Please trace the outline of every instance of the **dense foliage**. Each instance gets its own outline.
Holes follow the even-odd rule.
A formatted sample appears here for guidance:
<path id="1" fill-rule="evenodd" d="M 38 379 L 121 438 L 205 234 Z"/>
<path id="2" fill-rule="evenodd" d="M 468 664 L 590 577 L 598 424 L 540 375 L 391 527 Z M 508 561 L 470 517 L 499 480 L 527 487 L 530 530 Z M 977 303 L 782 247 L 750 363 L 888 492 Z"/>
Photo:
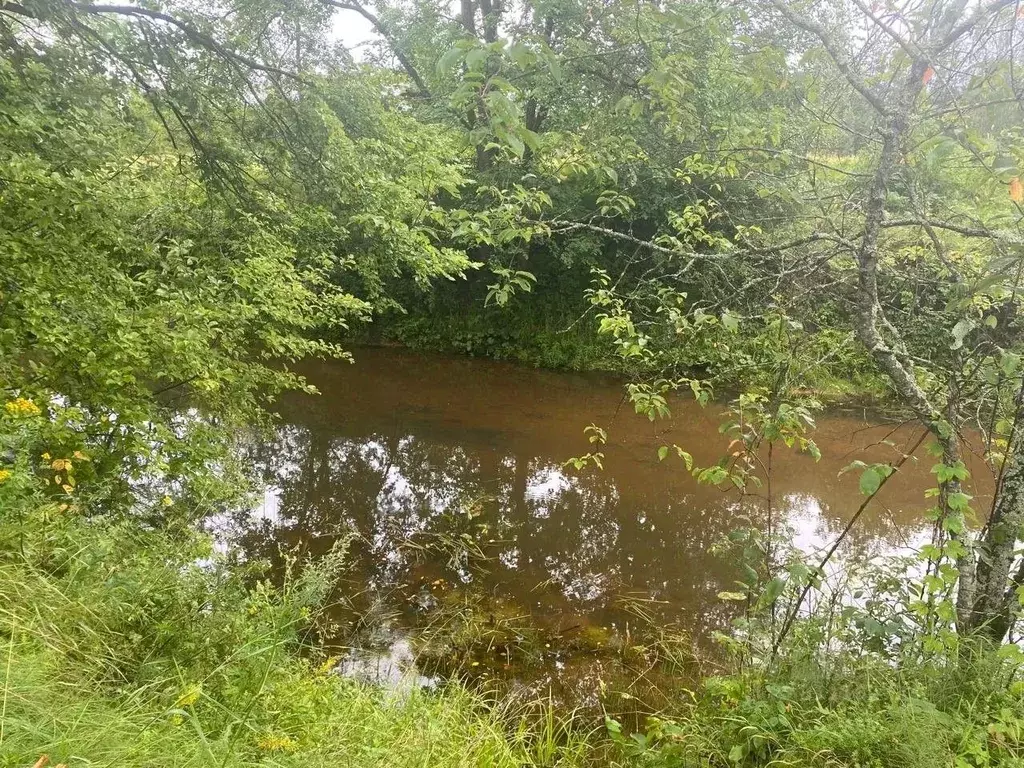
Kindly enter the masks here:
<path id="1" fill-rule="evenodd" d="M 661 447 L 665 468 L 766 499 L 724 547 L 745 575 L 722 599 L 743 604 L 742 617 L 721 636 L 736 666 L 629 739 L 609 720 L 615 758 L 651 764 L 998 765 L 1021 760 L 1019 614 L 1024 598 L 1024 350 L 1019 327 L 1024 238 L 1021 8 L 1011 0 L 675 2 L 532 0 L 524 3 L 336 0 L 108 5 L 62 0 L 0 3 L 0 588 L 6 667 L 0 737 L 5 762 L 22 765 L 47 748 L 67 758 L 129 764 L 400 763 L 449 739 L 437 764 L 576 761 L 577 742 L 554 730 L 507 741 L 458 689 L 393 705 L 300 662 L 297 634 L 326 595 L 327 572 L 311 569 L 280 594 L 210 554 L 195 525 L 249 490 L 233 441 L 239 430 L 264 421 L 277 394 L 307 385 L 291 366 L 306 356 L 345 356 L 345 341 L 368 337 L 563 366 L 624 372 L 635 411 L 652 420 L 671 417 L 670 397 L 686 392 L 703 404 L 731 391 L 730 454 L 712 466 L 695 466 L 686 445 Z M 874 563 L 838 584 L 830 582 L 833 547 L 812 563 L 788 548 L 771 514 L 772 451 L 795 449 L 817 459 L 813 414 L 822 395 L 880 395 L 922 425 L 935 457 L 931 540 L 910 562 Z M 989 510 L 976 510 L 964 490 L 966 450 L 978 451 L 997 488 Z M 851 465 L 866 499 L 843 536 L 908 455 L 887 463 Z M 352 18 L 370 26 L 375 42 L 351 52 L 336 37 Z M 592 453 L 571 460 L 578 471 L 602 464 L 605 430 L 591 426 Z M 351 721 L 375 723 L 353 737 Z"/>

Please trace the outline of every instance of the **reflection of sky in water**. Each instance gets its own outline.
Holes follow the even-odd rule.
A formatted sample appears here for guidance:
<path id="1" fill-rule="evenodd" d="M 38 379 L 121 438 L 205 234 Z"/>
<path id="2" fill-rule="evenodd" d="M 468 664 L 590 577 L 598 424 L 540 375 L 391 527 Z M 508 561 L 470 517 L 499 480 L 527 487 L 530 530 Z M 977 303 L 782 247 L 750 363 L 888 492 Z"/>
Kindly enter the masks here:
<path id="1" fill-rule="evenodd" d="M 712 605 L 714 590 L 731 582 L 730 566 L 711 555 L 708 550 L 733 528 L 766 513 L 757 499 L 705 488 L 703 495 L 650 482 L 626 485 L 612 473 L 588 471 L 576 475 L 542 456 L 504 455 L 489 447 L 454 445 L 408 435 L 395 439 L 374 434 L 356 441 L 290 424 L 280 429 L 276 442 L 269 446 L 265 466 L 268 482 L 261 500 L 241 529 L 258 528 L 269 538 L 321 536 L 353 529 L 361 536 L 354 548 L 368 585 L 381 589 L 404 580 L 424 558 L 422 547 L 413 554 L 405 544 L 425 535 L 449 533 L 488 535 L 491 577 L 488 585 L 494 592 L 518 595 L 526 604 L 584 613 L 613 605 L 620 591 L 626 590 L 702 611 Z M 814 559 L 831 544 L 846 522 L 840 516 L 827 514 L 820 497 L 809 492 L 779 493 L 774 513 L 792 545 Z M 850 547 L 861 553 L 899 548 L 897 532 L 884 520 L 874 519 L 868 532 L 858 531 Z M 474 579 L 467 561 L 446 553 L 447 561 L 432 563 L 461 582 Z M 909 532 L 918 543 L 923 535 L 919 526 Z"/>
<path id="2" fill-rule="evenodd" d="M 266 491 L 256 509 L 215 520 L 218 535 L 245 558 L 265 558 L 282 568 L 286 551 L 311 559 L 327 553 L 338 536 L 353 534 L 339 597 L 351 607 L 337 616 L 358 636 L 367 616 L 385 616 L 389 634 L 360 644 L 385 651 L 345 658 L 345 674 L 399 679 L 408 669 L 408 630 L 436 620 L 438 606 L 521 617 L 556 634 L 568 628 L 637 626 L 632 608 L 692 634 L 701 643 L 728 624 L 737 607 L 716 597 L 743 576 L 737 564 L 711 552 L 734 529 L 751 525 L 766 530 L 769 520 L 764 485 L 745 497 L 735 490 L 700 486 L 673 455 L 658 461 L 658 446 L 677 444 L 692 452 L 696 466 L 712 466 L 726 453 L 729 439 L 717 430 L 722 413 L 674 402 L 672 420 L 651 424 L 622 408 L 621 384 L 471 361 L 404 356 L 393 350 L 360 350 L 357 366 L 312 368 L 308 375 L 325 395 L 282 402 L 283 424 L 271 439 L 250 444 L 250 462 L 264 477 Z M 911 426 L 892 438 L 896 446 L 880 444 L 893 428 L 833 414 L 819 419 L 814 438 L 823 452 L 820 463 L 777 445 L 773 455 L 771 528 L 815 565 L 862 503 L 856 473 L 841 473 L 852 460 L 891 461 L 920 434 Z M 911 462 L 887 486 L 858 522 L 828 570 L 830 578 L 852 559 L 901 550 L 928 540 L 929 528 L 920 515 L 930 504 L 922 494 L 934 479 Z M 565 460 L 591 450 L 582 428 L 591 420 L 608 429 L 603 470 L 566 468 Z M 574 663 L 582 688 L 592 692 L 605 672 L 602 659 L 588 656 Z M 558 672 L 552 663 L 536 683 Z"/>
<path id="3" fill-rule="evenodd" d="M 809 556 L 823 554 L 842 532 L 842 527 L 825 517 L 819 499 L 805 494 L 788 494 L 781 500 L 788 541 L 793 547 Z M 908 555 L 930 539 L 930 529 L 922 525 L 900 526 L 892 519 L 888 510 L 883 507 L 874 513 L 880 520 L 888 535 L 864 536 L 856 527 L 850 532 L 851 546 L 858 555 L 868 557 L 881 554 Z"/>
<path id="4" fill-rule="evenodd" d="M 553 466 L 546 466 L 535 470 L 528 480 L 526 486 L 526 498 L 535 502 L 534 509 L 534 516 L 547 518 L 549 514 L 547 503 L 557 498 L 574 487 L 573 479 L 565 475 L 560 468 Z"/>
<path id="5" fill-rule="evenodd" d="M 784 523 L 791 532 L 790 543 L 799 550 L 809 554 L 821 549 L 830 543 L 835 534 L 829 527 L 823 517 L 821 507 L 817 499 L 807 496 L 794 494 L 786 497 L 782 503 L 785 516 Z"/>
<path id="6" fill-rule="evenodd" d="M 306 557 L 328 552 L 334 537 L 349 532 L 357 534 L 349 550 L 349 581 L 376 595 L 439 579 L 462 583 L 540 615 L 612 622 L 624 599 L 647 599 L 669 620 L 681 621 L 696 634 L 721 626 L 730 611 L 715 595 L 736 583 L 738 567 L 711 552 L 733 529 L 750 525 L 766 528 L 768 508 L 763 497 L 697 485 L 685 470 L 657 460 L 657 444 L 620 448 L 609 444 L 604 470 L 571 471 L 562 463 L 585 445 L 581 438 L 554 433 L 558 442 L 535 448 L 533 436 L 517 443 L 500 431 L 460 428 L 439 417 L 406 431 L 355 428 L 346 421 L 284 424 L 272 441 L 252 445 L 252 458 L 267 480 L 262 501 L 249 515 L 235 515 L 232 538 L 248 555 L 268 557 L 297 547 Z M 830 546 L 861 502 L 855 480 L 838 476 L 842 465 L 777 452 L 772 527 L 813 563 Z M 846 557 L 900 549 L 906 540 L 919 544 L 928 532 L 913 510 L 925 507 L 921 489 L 895 499 L 896 513 L 870 508 L 834 560 L 837 568 Z M 483 561 L 470 554 L 467 540 L 487 557 Z M 710 451 L 717 450 L 707 435 L 699 435 Z"/>
<path id="7" fill-rule="evenodd" d="M 263 492 L 263 500 L 253 511 L 253 522 L 264 521 L 276 526 L 282 523 L 280 515 L 281 493 L 281 488 L 274 486 L 267 486 Z"/>
<path id="8" fill-rule="evenodd" d="M 437 684 L 437 679 L 419 674 L 416 670 L 415 656 L 409 639 L 400 636 L 381 650 L 359 649 L 351 649 L 347 656 L 341 659 L 337 666 L 337 672 L 347 677 L 365 682 L 385 685 L 392 690 L 401 694 L 410 692 L 415 688 L 434 688 Z"/>

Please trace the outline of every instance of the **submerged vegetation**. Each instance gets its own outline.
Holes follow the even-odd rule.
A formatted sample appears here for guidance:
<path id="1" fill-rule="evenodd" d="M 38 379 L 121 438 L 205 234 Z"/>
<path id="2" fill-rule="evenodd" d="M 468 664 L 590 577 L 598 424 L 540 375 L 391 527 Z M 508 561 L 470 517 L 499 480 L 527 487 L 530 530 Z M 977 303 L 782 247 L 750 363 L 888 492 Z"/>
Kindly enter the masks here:
<path id="1" fill-rule="evenodd" d="M 0 4 L 0 755 L 3 765 L 269 765 L 1008 766 L 1024 764 L 1024 678 L 1020 626 L 1024 592 L 1024 347 L 1020 327 L 1024 202 L 1024 14 L 1013 0 L 644 2 L 421 0 L 101 4 L 71 0 L 15 0 Z M 671 683 L 629 693 L 598 677 L 590 711 L 561 712 L 541 692 L 523 701 L 470 682 L 481 651 L 530 652 L 513 618 L 463 599 L 447 637 L 422 638 L 421 654 L 444 674 L 431 688 L 380 689 L 338 675 L 324 624 L 346 554 L 340 546 L 318 561 L 290 556 L 283 574 L 216 545 L 205 524 L 247 504 L 255 481 L 239 437 L 270 423 L 278 395 L 313 389 L 295 369 L 305 357 L 346 358 L 353 342 L 366 339 L 621 375 L 637 418 L 668 420 L 679 397 L 723 405 L 728 451 L 710 463 L 685 443 L 657 447 L 662 468 L 735 495 L 735 526 L 716 547 L 738 576 L 724 591 L 715 664 L 701 664 L 665 626 L 615 639 L 590 626 L 568 643 L 634 662 L 637 677 Z M 793 547 L 772 488 L 773 461 L 789 450 L 816 466 L 815 415 L 824 397 L 883 396 L 921 435 L 887 461 L 851 461 L 863 497 L 840 538 L 810 555 Z M 835 554 L 892 476 L 928 452 L 934 487 L 919 489 L 932 538 L 904 556 L 837 562 Z M 579 474 L 606 470 L 611 426 L 591 423 L 566 466 Z M 969 454 L 994 487 L 990 500 L 969 496 Z M 464 558 L 472 536 L 431 541 Z M 356 47 L 345 30 L 358 19 L 373 42 Z"/>

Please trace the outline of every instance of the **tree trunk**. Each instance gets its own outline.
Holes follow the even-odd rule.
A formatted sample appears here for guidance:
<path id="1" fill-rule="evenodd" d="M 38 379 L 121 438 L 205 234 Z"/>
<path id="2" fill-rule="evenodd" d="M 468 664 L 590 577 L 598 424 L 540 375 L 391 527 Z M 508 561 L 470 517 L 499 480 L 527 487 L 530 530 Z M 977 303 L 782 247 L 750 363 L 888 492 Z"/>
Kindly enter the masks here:
<path id="1" fill-rule="evenodd" d="M 1012 579 L 1010 575 L 1017 557 L 1016 545 L 1024 523 L 1024 408 L 1018 395 L 1018 408 L 990 518 L 977 545 L 977 564 L 974 575 L 974 591 L 970 614 L 966 630 L 995 642 L 1001 642 L 1018 616 L 1020 607 L 1016 593 L 1024 578 L 1024 564 L 1019 565 Z"/>
<path id="2" fill-rule="evenodd" d="M 876 87 L 861 75 L 855 61 L 820 22 L 795 10 L 786 0 L 769 0 L 778 11 L 800 29 L 818 38 L 837 68 L 877 113 L 876 128 L 883 144 L 864 204 L 864 227 L 857 250 L 857 283 L 854 324 L 858 337 L 901 398 L 936 437 L 943 450 L 943 461 L 952 466 L 960 460 L 960 445 L 956 432 L 958 404 L 956 386 L 951 386 L 944 403 L 933 402 L 918 382 L 914 362 L 908 355 L 898 330 L 886 317 L 879 300 L 878 281 L 879 239 L 886 217 L 887 196 L 891 182 L 901 174 L 903 147 L 912 127 L 916 104 L 933 72 L 932 61 L 977 23 L 1012 3 L 1004 1 L 982 6 L 962 22 L 967 0 L 934 3 L 932 14 L 937 21 L 920 40 L 900 38 L 900 32 L 877 20 L 866 8 L 857 3 L 890 37 L 895 37 L 912 61 L 903 80 L 893 80 L 887 91 Z M 1016 418 L 989 523 L 979 537 L 975 551 L 968 545 L 966 554 L 958 559 L 957 631 L 962 635 L 976 635 L 998 642 L 1004 638 L 1020 611 L 1017 589 L 1024 584 L 1024 562 L 1018 563 L 1013 577 L 1017 539 L 1024 524 L 1024 408 L 1018 395 Z M 960 492 L 960 482 L 954 478 L 940 485 L 940 507 L 944 518 L 956 512 L 949 503 L 952 495 Z M 939 258 L 943 255 L 935 237 Z"/>

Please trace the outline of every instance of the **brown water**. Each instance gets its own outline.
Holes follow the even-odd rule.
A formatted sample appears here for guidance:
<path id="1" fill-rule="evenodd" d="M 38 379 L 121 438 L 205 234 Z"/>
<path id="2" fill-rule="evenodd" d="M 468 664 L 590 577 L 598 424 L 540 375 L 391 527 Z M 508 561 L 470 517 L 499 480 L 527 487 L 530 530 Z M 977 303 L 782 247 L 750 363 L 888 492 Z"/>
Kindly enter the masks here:
<path id="1" fill-rule="evenodd" d="M 268 490 L 262 507 L 244 521 L 237 542 L 250 553 L 279 561 L 286 548 L 307 559 L 327 552 L 339 535 L 354 531 L 336 633 L 349 644 L 385 650 L 371 669 L 389 677 L 417 648 L 409 629 L 443 623 L 451 629 L 450 646 L 434 658 L 433 672 L 470 671 L 553 682 L 573 670 L 572 685 L 583 687 L 608 674 L 608 648 L 627 648 L 641 612 L 655 624 L 687 631 L 699 647 L 713 630 L 727 627 L 732 609 L 715 595 L 734 586 L 735 568 L 710 550 L 746 518 L 764 526 L 767 507 L 763 499 L 697 484 L 679 460 L 658 461 L 657 448 L 665 443 L 684 446 L 702 466 L 718 461 L 729 441 L 718 432 L 722 409 L 702 409 L 690 401 L 673 402 L 673 419 L 651 423 L 623 403 L 621 383 L 604 377 L 547 372 L 487 361 L 418 355 L 390 349 L 360 349 L 354 363 L 310 364 L 303 371 L 323 395 L 292 397 L 281 404 L 282 423 L 275 438 L 254 447 L 255 462 L 265 471 Z M 787 448 L 773 451 L 773 512 L 795 544 L 808 553 L 829 544 L 861 503 L 857 472 L 839 474 L 854 459 L 891 462 L 920 436 L 920 427 L 877 423 L 856 412 L 820 416 L 814 438 L 823 453 L 820 463 Z M 886 487 L 852 534 L 847 551 L 894 551 L 928 535 L 923 517 L 932 461 L 922 450 Z M 608 431 L 603 471 L 566 469 L 565 460 L 591 450 L 583 430 L 592 421 Z M 351 658 L 354 670 L 366 672 L 366 655 Z"/>

